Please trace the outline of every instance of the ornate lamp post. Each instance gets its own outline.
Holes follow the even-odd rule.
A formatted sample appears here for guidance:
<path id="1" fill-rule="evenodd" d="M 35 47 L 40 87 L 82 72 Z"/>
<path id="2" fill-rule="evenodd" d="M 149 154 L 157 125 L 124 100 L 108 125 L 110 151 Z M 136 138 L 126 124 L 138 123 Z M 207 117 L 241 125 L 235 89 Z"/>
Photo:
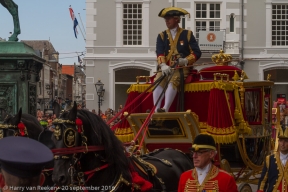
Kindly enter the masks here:
<path id="1" fill-rule="evenodd" d="M 103 89 L 104 85 L 101 81 L 102 80 L 98 80 L 97 84 L 96 82 L 95 84 L 96 92 L 98 96 L 98 105 L 99 111 L 98 109 L 98 114 L 100 117 L 100 110 L 101 112 L 100 108 L 101 104 L 102 106 L 102 101 L 104 101 L 103 99 L 105 91 L 105 89 Z"/>

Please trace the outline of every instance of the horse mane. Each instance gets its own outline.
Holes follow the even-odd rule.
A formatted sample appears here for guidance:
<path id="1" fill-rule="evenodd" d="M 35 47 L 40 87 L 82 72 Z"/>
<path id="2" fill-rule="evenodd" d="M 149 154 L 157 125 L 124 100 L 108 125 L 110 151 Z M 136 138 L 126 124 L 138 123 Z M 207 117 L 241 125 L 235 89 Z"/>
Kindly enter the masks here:
<path id="1" fill-rule="evenodd" d="M 38 137 L 39 135 L 44 129 L 36 117 L 30 114 L 22 114 L 22 116 L 21 120 L 26 126 L 28 133 L 28 137 L 32 138 L 36 140 L 38 140 Z"/>
<path id="2" fill-rule="evenodd" d="M 103 145 L 105 149 L 105 160 L 109 165 L 108 169 L 110 173 L 106 175 L 111 179 L 111 175 L 115 175 L 115 173 L 122 173 L 122 175 L 126 180 L 131 181 L 130 166 L 130 161 L 126 156 L 124 152 L 124 147 L 121 141 L 115 136 L 113 132 L 107 124 L 98 116 L 87 110 L 81 109 L 83 110 L 77 110 L 77 117 L 81 119 L 83 123 L 84 134 L 87 138 L 87 145 Z M 66 111 L 61 116 L 65 116 Z"/>

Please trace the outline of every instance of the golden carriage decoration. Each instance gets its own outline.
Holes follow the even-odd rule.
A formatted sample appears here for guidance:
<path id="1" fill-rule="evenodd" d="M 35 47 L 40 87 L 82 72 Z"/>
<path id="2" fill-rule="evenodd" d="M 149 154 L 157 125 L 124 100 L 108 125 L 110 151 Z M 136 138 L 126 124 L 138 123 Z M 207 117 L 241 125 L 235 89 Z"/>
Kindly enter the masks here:
<path id="1" fill-rule="evenodd" d="M 271 93 L 271 88 L 275 82 L 269 81 L 250 81 L 244 71 L 236 67 L 227 65 L 232 59 L 231 55 L 225 54 L 221 49 L 220 53 L 212 56 L 212 60 L 217 65 L 205 68 L 196 73 L 202 76 L 200 80 L 196 78 L 189 83 L 185 84 L 185 112 L 178 112 L 158 113 L 153 115 L 152 121 L 160 123 L 159 126 L 153 125 L 149 125 L 147 134 L 142 134 L 144 141 L 143 149 L 151 151 L 158 148 L 167 147 L 173 147 L 181 150 L 187 152 L 197 134 L 201 132 L 206 132 L 212 135 L 218 145 L 218 155 L 216 162 L 221 167 L 232 174 L 236 180 L 240 184 L 240 190 L 252 190 L 248 184 L 257 184 L 258 180 L 257 174 L 261 173 L 265 156 L 268 155 L 274 146 L 274 139 L 271 143 L 271 118 L 272 112 Z M 130 142 L 138 131 L 148 114 L 146 110 L 152 108 L 152 98 L 146 100 L 143 104 L 135 109 L 136 104 L 126 111 L 133 110 L 135 111 L 127 116 L 127 121 L 123 121 L 121 125 L 116 129 L 115 133 L 118 138 L 124 142 Z M 139 77 L 136 84 L 131 85 L 128 91 L 128 98 L 126 104 L 130 102 L 148 87 L 147 78 L 141 77 L 147 80 L 144 84 L 139 83 Z M 171 106 L 170 111 L 176 111 L 175 102 Z M 179 122 L 177 126 L 172 125 L 171 116 L 175 122 Z M 147 96 L 151 90 L 146 93 Z"/>

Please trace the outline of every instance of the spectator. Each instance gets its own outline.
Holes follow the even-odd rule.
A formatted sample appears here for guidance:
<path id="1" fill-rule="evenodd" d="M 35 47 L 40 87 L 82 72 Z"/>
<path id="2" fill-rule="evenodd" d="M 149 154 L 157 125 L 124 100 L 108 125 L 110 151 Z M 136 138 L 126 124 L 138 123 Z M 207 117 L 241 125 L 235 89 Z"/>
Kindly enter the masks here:
<path id="1" fill-rule="evenodd" d="M 2 191 L 31 191 L 36 192 L 40 191 L 39 188 L 45 181 L 45 177 L 42 171 L 45 166 L 53 160 L 53 155 L 50 149 L 41 143 L 32 139 L 24 137 L 5 137 L 0 140 L 0 161 L 1 165 L 0 184 L 0 188 L 2 188 Z M 30 190 L 26 188 L 32 189 Z"/>
<path id="2" fill-rule="evenodd" d="M 95 109 L 92 109 L 92 114 L 93 112 L 96 116 L 97 115 Z"/>

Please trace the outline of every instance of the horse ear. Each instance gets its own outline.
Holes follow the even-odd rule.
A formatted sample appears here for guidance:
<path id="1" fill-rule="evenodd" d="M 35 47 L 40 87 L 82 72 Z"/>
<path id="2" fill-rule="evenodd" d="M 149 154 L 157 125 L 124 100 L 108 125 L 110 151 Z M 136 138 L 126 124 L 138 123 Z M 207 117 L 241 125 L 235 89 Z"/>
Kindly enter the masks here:
<path id="1" fill-rule="evenodd" d="M 58 102 L 54 101 L 52 105 L 53 107 L 53 113 L 57 115 L 55 116 L 58 117 L 60 116 L 60 112 L 61 110 L 60 106 Z"/>
<path id="2" fill-rule="evenodd" d="M 21 107 L 18 112 L 11 120 L 11 124 L 16 125 L 18 125 L 20 123 L 22 115 L 22 107 Z"/>
<path id="3" fill-rule="evenodd" d="M 70 111 L 68 115 L 68 119 L 72 121 L 75 121 L 77 116 L 77 105 L 75 101 L 74 100 L 74 104 L 73 107 Z"/>

